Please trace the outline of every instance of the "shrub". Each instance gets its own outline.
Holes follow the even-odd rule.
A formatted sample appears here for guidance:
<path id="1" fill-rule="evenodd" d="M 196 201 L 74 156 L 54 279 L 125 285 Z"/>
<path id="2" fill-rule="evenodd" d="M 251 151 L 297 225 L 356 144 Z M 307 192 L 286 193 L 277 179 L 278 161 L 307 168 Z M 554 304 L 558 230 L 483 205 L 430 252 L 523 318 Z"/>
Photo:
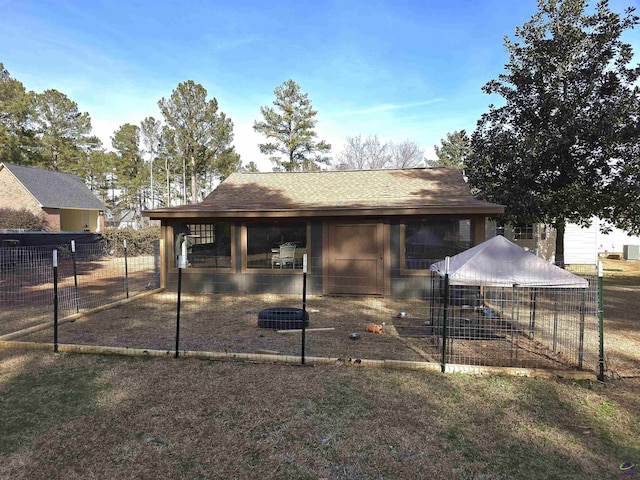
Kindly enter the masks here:
<path id="1" fill-rule="evenodd" d="M 106 228 L 101 234 L 107 243 L 110 254 L 120 256 L 124 255 L 124 240 L 126 240 L 127 246 L 127 255 L 133 256 L 142 255 L 152 255 L 154 252 L 154 243 L 160 239 L 160 227 L 146 227 L 141 229 L 125 228 L 121 229 L 115 228 Z"/>
<path id="2" fill-rule="evenodd" d="M 43 214 L 37 215 L 30 211 L 24 208 L 20 209 L 4 208 L 0 208 L 0 229 L 21 229 L 29 231 L 40 231 L 46 229 L 47 223 Z"/>

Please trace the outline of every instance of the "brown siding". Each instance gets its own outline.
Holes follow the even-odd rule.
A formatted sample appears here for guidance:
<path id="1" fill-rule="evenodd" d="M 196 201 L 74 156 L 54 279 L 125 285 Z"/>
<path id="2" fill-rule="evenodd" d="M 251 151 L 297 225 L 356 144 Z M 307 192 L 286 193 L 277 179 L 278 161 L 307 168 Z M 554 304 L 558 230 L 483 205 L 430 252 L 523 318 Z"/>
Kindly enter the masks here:
<path id="1" fill-rule="evenodd" d="M 45 220 L 48 224 L 44 227 L 46 231 L 58 232 L 61 231 L 60 209 L 52 208 L 46 208 L 42 209 L 45 215 Z"/>

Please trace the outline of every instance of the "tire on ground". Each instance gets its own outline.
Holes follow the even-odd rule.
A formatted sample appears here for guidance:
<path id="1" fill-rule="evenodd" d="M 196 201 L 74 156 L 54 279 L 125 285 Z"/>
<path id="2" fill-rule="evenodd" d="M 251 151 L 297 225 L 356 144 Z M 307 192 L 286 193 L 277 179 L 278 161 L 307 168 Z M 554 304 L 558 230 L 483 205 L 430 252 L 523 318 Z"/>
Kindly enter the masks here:
<path id="1" fill-rule="evenodd" d="M 309 327 L 309 316 L 308 312 L 304 312 L 301 308 L 285 307 L 276 307 L 261 310 L 258 315 L 258 326 L 262 328 L 266 328 L 282 330 L 293 329 L 301 329 L 302 325 L 303 313 L 304 313 L 305 323 L 305 327 Z"/>

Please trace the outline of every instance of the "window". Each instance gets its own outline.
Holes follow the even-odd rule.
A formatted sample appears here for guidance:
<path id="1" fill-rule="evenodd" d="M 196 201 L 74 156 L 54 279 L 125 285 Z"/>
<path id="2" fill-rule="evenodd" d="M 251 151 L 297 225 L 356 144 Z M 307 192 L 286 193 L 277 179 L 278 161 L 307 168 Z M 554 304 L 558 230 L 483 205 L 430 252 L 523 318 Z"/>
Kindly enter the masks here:
<path id="1" fill-rule="evenodd" d="M 534 228 L 533 224 L 521 224 L 519 225 L 514 225 L 513 230 L 514 240 L 534 240 Z"/>
<path id="2" fill-rule="evenodd" d="M 174 226 L 174 240 L 175 266 L 178 266 L 178 257 L 186 251 L 188 268 L 231 268 L 231 224 L 227 222 L 215 222 L 217 223 L 187 224 L 178 224 Z"/>
<path id="3" fill-rule="evenodd" d="M 247 224 L 247 268 L 294 269 L 302 269 L 302 259 L 307 249 L 307 222 L 297 223 L 269 224 Z"/>
<path id="4" fill-rule="evenodd" d="M 471 247 L 471 219 L 458 219 L 442 218 L 440 219 L 429 219 L 407 223 L 405 229 L 405 268 L 411 270 L 429 269 L 431 264 L 443 259 L 447 256 L 453 256 Z"/>

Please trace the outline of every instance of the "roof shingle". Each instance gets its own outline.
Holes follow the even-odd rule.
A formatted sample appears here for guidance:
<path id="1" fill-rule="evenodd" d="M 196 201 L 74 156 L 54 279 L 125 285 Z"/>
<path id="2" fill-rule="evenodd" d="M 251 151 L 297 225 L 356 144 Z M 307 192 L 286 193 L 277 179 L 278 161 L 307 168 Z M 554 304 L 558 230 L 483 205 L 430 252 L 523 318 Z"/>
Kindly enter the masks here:
<path id="1" fill-rule="evenodd" d="M 0 168 L 4 167 L 15 176 L 18 181 L 30 192 L 43 207 L 50 208 L 59 208 L 82 209 L 104 210 L 105 208 L 101 201 L 95 196 L 79 177 L 71 174 L 44 170 L 39 168 L 22 166 L 5 163 L 1 163 Z"/>
<path id="2" fill-rule="evenodd" d="M 418 209 L 457 207 L 466 208 L 470 210 L 482 209 L 484 213 L 502 213 L 503 206 L 481 201 L 474 198 L 460 171 L 455 168 L 443 168 L 421 169 L 263 173 L 233 173 L 199 204 L 160 209 L 145 213 L 150 216 L 193 212 L 227 213 L 266 212 L 337 211 L 349 209 L 379 210 Z"/>

